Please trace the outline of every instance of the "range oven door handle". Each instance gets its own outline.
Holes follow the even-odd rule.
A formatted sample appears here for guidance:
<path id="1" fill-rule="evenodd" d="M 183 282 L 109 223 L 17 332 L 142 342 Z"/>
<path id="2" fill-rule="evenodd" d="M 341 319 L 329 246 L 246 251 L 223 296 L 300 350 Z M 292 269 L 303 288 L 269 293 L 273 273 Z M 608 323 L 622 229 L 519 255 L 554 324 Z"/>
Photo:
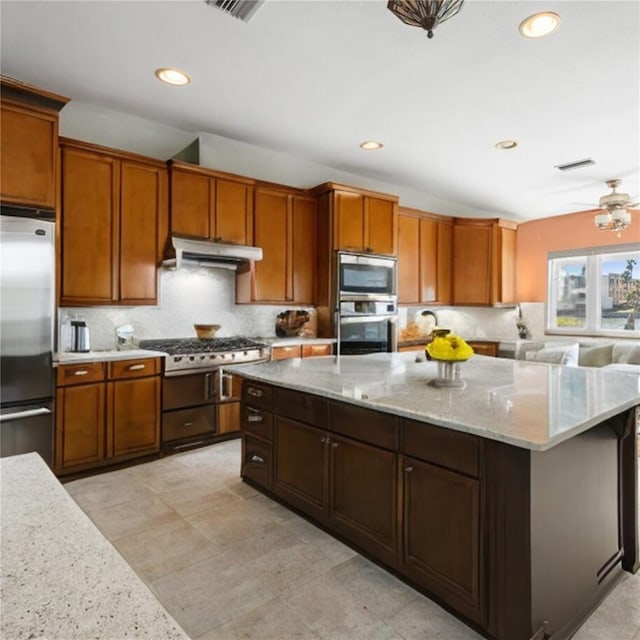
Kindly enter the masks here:
<path id="1" fill-rule="evenodd" d="M 204 375 L 204 399 L 209 400 L 214 397 L 213 382 L 213 373 L 209 372 Z"/>
<path id="2" fill-rule="evenodd" d="M 373 316 L 371 315 L 345 316 L 343 315 L 339 316 L 339 322 L 344 325 L 349 324 L 356 324 L 376 322 L 394 322 L 396 317 L 395 315 L 390 314 L 388 315 L 377 315 Z"/>
<path id="3" fill-rule="evenodd" d="M 233 378 L 232 374 L 226 373 L 220 368 L 218 382 L 219 380 L 219 400 L 221 401 L 231 399 L 233 396 Z"/>

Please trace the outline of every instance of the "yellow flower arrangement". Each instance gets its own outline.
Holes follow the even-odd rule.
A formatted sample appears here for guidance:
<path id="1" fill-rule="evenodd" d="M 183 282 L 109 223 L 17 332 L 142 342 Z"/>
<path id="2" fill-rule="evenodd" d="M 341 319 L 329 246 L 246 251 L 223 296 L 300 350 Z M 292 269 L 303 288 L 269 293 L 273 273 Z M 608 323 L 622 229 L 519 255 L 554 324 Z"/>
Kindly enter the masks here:
<path id="1" fill-rule="evenodd" d="M 443 336 L 436 335 L 430 343 L 426 345 L 425 349 L 431 358 L 435 360 L 448 361 L 464 361 L 470 358 L 474 352 L 472 348 L 467 344 L 465 340 L 455 334 L 450 333 Z"/>

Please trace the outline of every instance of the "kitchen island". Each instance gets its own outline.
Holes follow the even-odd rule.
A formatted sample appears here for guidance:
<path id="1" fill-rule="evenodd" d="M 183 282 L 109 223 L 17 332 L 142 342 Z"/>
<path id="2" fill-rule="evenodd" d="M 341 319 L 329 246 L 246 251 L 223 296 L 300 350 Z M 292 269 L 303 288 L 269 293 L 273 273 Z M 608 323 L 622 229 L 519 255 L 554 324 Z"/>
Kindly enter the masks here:
<path id="1" fill-rule="evenodd" d="M 37 454 L 33 453 L 0 459 L 2 580 L 0 637 L 15 640 L 31 638 L 82 640 L 89 638 L 187 640 L 187 636 L 136 574 L 73 500 Z"/>
<path id="2" fill-rule="evenodd" d="M 637 456 L 636 412 L 640 399 L 638 376 L 583 367 L 566 367 L 477 356 L 462 365 L 463 387 L 438 388 L 428 384 L 438 375 L 436 362 L 417 362 L 411 352 L 335 358 L 297 359 L 236 369 L 244 378 L 242 412 L 243 444 L 242 478 L 297 510 L 394 571 L 488 637 L 512 640 L 569 638 L 626 572 L 638 571 Z"/>

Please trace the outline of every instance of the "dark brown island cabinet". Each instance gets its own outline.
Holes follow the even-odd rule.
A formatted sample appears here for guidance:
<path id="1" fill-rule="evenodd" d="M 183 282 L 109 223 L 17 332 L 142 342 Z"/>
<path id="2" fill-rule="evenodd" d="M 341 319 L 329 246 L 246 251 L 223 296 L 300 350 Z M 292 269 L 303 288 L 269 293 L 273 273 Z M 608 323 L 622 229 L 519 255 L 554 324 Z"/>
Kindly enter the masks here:
<path id="1" fill-rule="evenodd" d="M 516 640 L 569 638 L 626 572 L 638 571 L 636 419 L 635 409 L 626 411 L 546 451 L 533 451 L 494 440 L 247 378 L 243 383 L 241 411 L 242 437 L 242 478 L 247 482 L 294 509 L 397 574 L 488 638 Z"/>

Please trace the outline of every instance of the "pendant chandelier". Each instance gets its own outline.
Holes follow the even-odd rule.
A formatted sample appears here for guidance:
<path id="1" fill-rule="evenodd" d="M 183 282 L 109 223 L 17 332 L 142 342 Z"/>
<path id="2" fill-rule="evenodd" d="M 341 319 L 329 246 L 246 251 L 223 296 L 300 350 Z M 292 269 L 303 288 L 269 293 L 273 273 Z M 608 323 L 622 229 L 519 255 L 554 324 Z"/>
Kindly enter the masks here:
<path id="1" fill-rule="evenodd" d="M 387 8 L 406 24 L 413 26 L 419 27 L 427 31 L 427 38 L 433 38 L 433 29 L 441 23 L 457 14 L 463 5 L 464 0 L 388 0 Z"/>

